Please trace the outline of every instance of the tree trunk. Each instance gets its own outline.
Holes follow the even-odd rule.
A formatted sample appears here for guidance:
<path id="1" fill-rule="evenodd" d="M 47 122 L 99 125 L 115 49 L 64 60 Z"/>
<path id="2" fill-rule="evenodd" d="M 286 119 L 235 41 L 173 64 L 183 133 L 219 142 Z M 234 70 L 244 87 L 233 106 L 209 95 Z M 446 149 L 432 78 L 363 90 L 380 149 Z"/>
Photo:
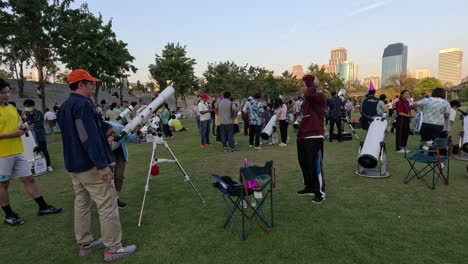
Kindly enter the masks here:
<path id="1" fill-rule="evenodd" d="M 45 83 L 43 70 L 44 68 L 43 63 L 42 61 L 38 61 L 37 66 L 37 68 L 39 76 L 39 88 L 41 92 L 41 96 L 42 108 L 43 113 L 45 113 L 46 104 Z"/>
<path id="2" fill-rule="evenodd" d="M 24 75 L 23 66 L 23 62 L 20 62 L 19 67 L 20 65 L 20 70 L 19 74 L 18 83 L 19 97 L 22 98 L 24 97 Z"/>
<path id="3" fill-rule="evenodd" d="M 95 105 L 98 105 L 98 98 L 100 87 L 101 82 L 100 84 L 100 82 L 96 82 L 95 85 L 94 93 L 93 98 L 94 96 L 94 101 Z"/>
<path id="4" fill-rule="evenodd" d="M 122 94 L 123 90 L 123 79 L 121 79 L 120 86 L 120 106 L 124 105 L 123 104 L 123 98 Z"/>

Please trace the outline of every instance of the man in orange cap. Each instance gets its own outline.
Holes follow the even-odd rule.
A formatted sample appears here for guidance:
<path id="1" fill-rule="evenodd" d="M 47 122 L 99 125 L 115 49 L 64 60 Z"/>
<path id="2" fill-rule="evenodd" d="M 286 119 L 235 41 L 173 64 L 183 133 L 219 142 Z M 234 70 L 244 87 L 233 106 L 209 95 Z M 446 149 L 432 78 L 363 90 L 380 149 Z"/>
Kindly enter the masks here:
<path id="1" fill-rule="evenodd" d="M 62 105 L 58 113 L 59 124 L 62 132 L 62 137 L 65 166 L 72 179 L 75 195 L 75 211 L 74 222 L 75 237 L 80 246 L 79 255 L 84 256 L 90 253 L 95 249 L 105 246 L 104 260 L 110 261 L 126 257 L 136 252 L 136 245 L 122 246 L 122 233 L 117 202 L 117 195 L 113 179 L 113 174 L 109 166 L 112 162 L 110 149 L 103 130 L 104 126 L 101 116 L 97 113 L 95 105 L 90 98 L 94 94 L 95 82 L 102 81 L 90 75 L 86 70 L 76 69 L 69 74 L 68 81 L 71 91 L 69 98 Z M 96 202 L 101 225 L 101 239 L 94 239 L 91 233 L 91 222 L 90 209 L 92 201 Z"/>
<path id="2" fill-rule="evenodd" d="M 201 147 L 203 148 L 211 145 L 209 140 L 210 124 L 211 117 L 209 104 L 207 102 L 209 98 L 208 94 L 204 92 L 201 96 L 201 100 L 198 104 L 198 109 L 200 113 L 200 125 Z"/>

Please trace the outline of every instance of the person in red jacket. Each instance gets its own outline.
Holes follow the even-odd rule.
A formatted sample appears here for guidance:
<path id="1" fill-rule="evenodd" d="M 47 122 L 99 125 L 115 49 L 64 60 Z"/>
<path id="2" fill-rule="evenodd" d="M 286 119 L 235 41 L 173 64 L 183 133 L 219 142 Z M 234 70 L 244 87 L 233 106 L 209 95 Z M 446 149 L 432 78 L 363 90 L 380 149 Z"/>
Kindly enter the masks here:
<path id="1" fill-rule="evenodd" d="M 298 195 L 307 195 L 314 196 L 312 202 L 317 203 L 322 203 L 325 199 L 325 182 L 323 178 L 323 169 L 322 165 L 323 153 L 324 131 L 323 121 L 327 105 L 327 97 L 318 88 L 319 80 L 313 75 L 308 74 L 302 77 L 304 101 L 302 105 L 302 120 L 299 127 L 297 135 L 297 144 L 298 160 L 302 171 L 304 184 L 304 189 L 297 192 Z"/>

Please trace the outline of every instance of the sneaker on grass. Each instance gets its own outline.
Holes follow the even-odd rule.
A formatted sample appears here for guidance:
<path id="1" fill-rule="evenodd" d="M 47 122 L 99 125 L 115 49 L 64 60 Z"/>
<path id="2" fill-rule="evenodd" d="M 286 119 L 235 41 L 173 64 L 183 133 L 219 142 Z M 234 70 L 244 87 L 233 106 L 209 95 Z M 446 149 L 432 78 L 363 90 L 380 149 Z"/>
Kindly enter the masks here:
<path id="1" fill-rule="evenodd" d="M 134 245 L 127 245 L 129 246 L 122 247 L 115 251 L 111 251 L 108 249 L 105 250 L 104 255 L 104 260 L 107 261 L 112 261 L 128 257 L 136 251 L 136 246 Z"/>
<path id="2" fill-rule="evenodd" d="M 297 191 L 297 193 L 295 194 L 302 196 L 306 196 L 304 195 L 310 196 L 314 196 L 315 194 L 315 193 L 306 189 L 302 189 L 304 190 Z"/>
<path id="3" fill-rule="evenodd" d="M 16 214 L 11 214 L 13 215 L 6 216 L 4 221 L 4 225 L 5 224 L 12 226 L 15 226 L 24 224 L 24 220 L 21 218 Z"/>
<path id="4" fill-rule="evenodd" d="M 323 196 L 315 196 L 312 200 L 313 203 L 319 204 L 323 202 L 324 200 L 325 202 L 325 197 Z"/>
<path id="5" fill-rule="evenodd" d="M 49 206 L 45 209 L 39 209 L 38 213 L 36 214 L 39 216 L 54 214 L 60 213 L 64 210 L 61 208 L 55 208 L 55 207 L 51 205 L 47 205 Z"/>
<path id="6" fill-rule="evenodd" d="M 89 244 L 87 245 L 80 245 L 79 254 L 79 256 L 85 256 L 89 254 L 96 249 L 103 248 L 104 246 L 102 240 L 98 239 L 93 241 Z"/>

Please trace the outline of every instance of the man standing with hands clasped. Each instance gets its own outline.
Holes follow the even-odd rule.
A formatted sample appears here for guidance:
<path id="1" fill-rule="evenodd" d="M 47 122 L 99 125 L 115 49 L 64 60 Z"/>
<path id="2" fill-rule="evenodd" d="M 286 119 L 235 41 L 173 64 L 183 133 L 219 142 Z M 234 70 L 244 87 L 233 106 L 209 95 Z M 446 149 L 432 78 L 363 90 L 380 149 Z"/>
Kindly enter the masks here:
<path id="1" fill-rule="evenodd" d="M 68 81 L 71 91 L 69 98 L 62 105 L 58 113 L 59 126 L 62 132 L 62 137 L 65 166 L 72 179 L 75 195 L 75 206 L 74 226 L 76 239 L 80 246 L 79 255 L 84 256 L 90 253 L 95 249 L 105 246 L 104 261 L 110 261 L 127 257 L 136 251 L 136 245 L 122 246 L 122 233 L 117 203 L 117 195 L 113 180 L 113 174 L 109 167 L 111 163 L 111 151 L 106 139 L 103 129 L 103 121 L 90 98 L 94 94 L 95 83 L 101 80 L 91 76 L 88 72 L 82 69 L 75 69 L 68 75 Z M 90 208 L 93 200 L 96 204 L 100 220 L 102 238 L 95 240 L 91 233 L 91 221 Z"/>

